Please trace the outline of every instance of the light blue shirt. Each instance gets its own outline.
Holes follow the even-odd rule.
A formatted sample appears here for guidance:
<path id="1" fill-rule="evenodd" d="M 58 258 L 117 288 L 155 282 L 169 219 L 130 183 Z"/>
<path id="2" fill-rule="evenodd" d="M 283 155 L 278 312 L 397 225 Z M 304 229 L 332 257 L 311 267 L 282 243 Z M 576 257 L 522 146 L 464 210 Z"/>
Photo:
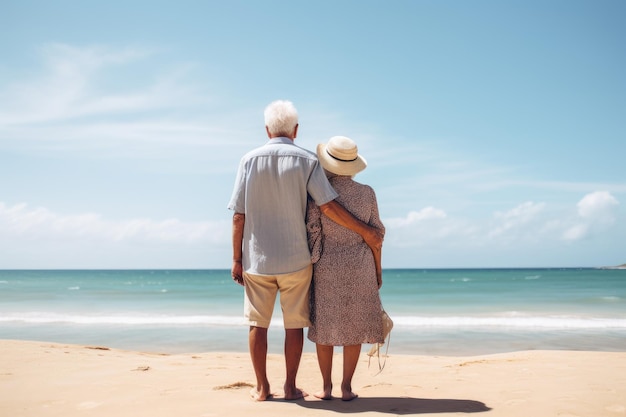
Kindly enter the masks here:
<path id="1" fill-rule="evenodd" d="M 339 197 L 328 181 L 315 154 L 296 145 L 288 137 L 272 138 L 262 147 L 252 150 L 241 158 L 233 192 L 228 208 L 236 212 L 245 214 L 242 265 L 245 271 L 258 274 L 283 274 L 300 270 L 311 263 L 305 221 L 308 193 L 319 206 Z"/>

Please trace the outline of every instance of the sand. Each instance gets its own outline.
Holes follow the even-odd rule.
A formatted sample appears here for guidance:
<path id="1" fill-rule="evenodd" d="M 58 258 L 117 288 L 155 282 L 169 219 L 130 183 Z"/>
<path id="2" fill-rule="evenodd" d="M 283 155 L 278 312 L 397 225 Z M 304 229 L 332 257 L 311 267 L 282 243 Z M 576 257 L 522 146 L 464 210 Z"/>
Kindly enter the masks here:
<path id="1" fill-rule="evenodd" d="M 360 397 L 350 403 L 337 399 L 322 401 L 312 395 L 297 401 L 280 400 L 285 366 L 281 355 L 270 355 L 268 359 L 269 378 L 277 398 L 263 403 L 253 402 L 249 394 L 254 379 L 248 353 L 205 353 L 172 355 L 118 350 L 99 346 L 83 346 L 24 341 L 0 340 L 0 417 L 86 416 L 131 417 L 242 416 L 275 417 L 356 414 L 363 416 L 423 415 L 454 416 L 469 414 L 514 417 L 582 416 L 587 417 L 626 416 L 626 352 L 546 351 L 529 351 L 470 357 L 390 355 L 382 373 L 376 376 L 377 366 L 374 362 L 368 370 L 368 357 L 363 353 L 353 381 L 353 389 Z M 321 379 L 314 354 L 304 353 L 298 378 L 298 386 L 310 393 L 321 390 Z M 341 355 L 335 355 L 335 388 L 340 386 Z"/>

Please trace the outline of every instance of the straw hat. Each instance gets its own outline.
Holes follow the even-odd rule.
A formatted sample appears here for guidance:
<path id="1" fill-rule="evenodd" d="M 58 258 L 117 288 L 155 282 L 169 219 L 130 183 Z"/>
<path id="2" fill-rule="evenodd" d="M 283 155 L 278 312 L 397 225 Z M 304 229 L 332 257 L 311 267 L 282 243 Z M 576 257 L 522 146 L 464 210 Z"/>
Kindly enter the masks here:
<path id="1" fill-rule="evenodd" d="M 366 168 L 367 164 L 366 160 L 358 153 L 358 149 L 356 143 L 349 138 L 342 136 L 334 136 L 329 140 L 327 144 L 319 144 L 317 147 L 317 156 L 323 168 L 328 171 L 337 175 L 349 176 L 353 176 Z"/>

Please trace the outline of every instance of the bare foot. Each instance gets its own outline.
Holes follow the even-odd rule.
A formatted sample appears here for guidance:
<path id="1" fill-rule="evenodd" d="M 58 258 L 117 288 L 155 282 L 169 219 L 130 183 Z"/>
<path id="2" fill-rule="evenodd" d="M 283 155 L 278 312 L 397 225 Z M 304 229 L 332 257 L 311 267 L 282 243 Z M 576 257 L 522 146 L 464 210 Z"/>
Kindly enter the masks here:
<path id="1" fill-rule="evenodd" d="M 351 401 L 359 397 L 358 396 L 358 395 L 350 391 L 351 392 L 344 392 L 342 395 L 342 401 Z"/>
<path id="2" fill-rule="evenodd" d="M 315 397 L 324 400 L 330 400 L 333 398 L 331 392 L 331 390 L 322 390 L 324 391 L 320 391 L 314 394 Z"/>
<path id="3" fill-rule="evenodd" d="M 352 389 L 351 384 L 348 384 L 342 383 L 342 400 L 345 401 L 349 401 L 353 400 L 358 397 L 358 395 L 352 392 Z"/>
<path id="4" fill-rule="evenodd" d="M 284 398 L 286 400 L 296 400 L 301 399 L 309 395 L 305 392 L 297 388 L 293 388 L 295 389 L 285 389 L 285 393 Z"/>
<path id="5" fill-rule="evenodd" d="M 260 391 L 255 388 L 253 388 L 249 391 L 251 396 L 254 401 L 265 401 L 271 398 L 272 398 L 273 394 L 266 392 L 263 390 Z"/>

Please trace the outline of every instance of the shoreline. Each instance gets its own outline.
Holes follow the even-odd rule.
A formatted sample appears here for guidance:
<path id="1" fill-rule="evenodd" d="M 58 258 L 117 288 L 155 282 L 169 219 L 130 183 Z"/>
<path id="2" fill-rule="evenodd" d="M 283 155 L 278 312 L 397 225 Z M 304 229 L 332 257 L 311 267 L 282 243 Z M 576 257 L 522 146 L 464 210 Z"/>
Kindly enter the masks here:
<path id="1" fill-rule="evenodd" d="M 366 416 L 384 415 L 435 414 L 441 416 L 488 412 L 490 416 L 525 417 L 529 415 L 552 416 L 626 416 L 626 352 L 570 351 L 525 351 L 473 356 L 434 356 L 389 354 L 384 371 L 376 376 L 378 366 L 374 357 L 368 370 L 368 356 L 362 353 L 353 382 L 353 389 L 360 397 L 350 402 L 317 400 L 313 395 L 297 401 L 280 401 L 284 370 L 283 356 L 275 354 L 268 355 L 268 374 L 276 399 L 263 403 L 256 403 L 248 396 L 254 377 L 248 353 L 211 352 L 187 354 L 170 354 L 123 350 L 106 347 L 16 340 L 0 340 L 0 414 L 15 417 L 48 416 L 77 416 L 87 414 L 91 416 L 228 416 L 253 414 L 260 417 L 314 416 L 323 412 L 356 413 Z M 297 385 L 310 394 L 321 389 L 321 378 L 314 353 L 303 353 Z M 335 397 L 340 384 L 341 349 L 335 349 L 334 373 Z"/>
<path id="2" fill-rule="evenodd" d="M 561 329 L 546 328 L 526 329 L 495 327 L 489 329 L 448 326 L 425 326 L 414 329 L 403 325 L 401 316 L 395 316 L 395 324 L 389 344 L 389 355 L 455 356 L 462 357 L 532 350 L 574 350 L 608 352 L 626 352 L 626 328 L 573 329 L 563 325 Z M 4 339 L 24 340 L 81 345 L 102 345 L 114 349 L 175 354 L 202 352 L 230 352 L 247 353 L 248 325 L 213 327 L 189 326 L 142 326 L 70 325 L 51 323 L 44 324 L 0 323 L 0 333 Z M 268 332 L 268 353 L 282 354 L 284 341 L 284 330 L 273 325 Z M 315 345 L 307 338 L 305 330 L 304 352 L 315 353 Z M 364 345 L 361 351 L 368 351 L 370 346 Z"/>

